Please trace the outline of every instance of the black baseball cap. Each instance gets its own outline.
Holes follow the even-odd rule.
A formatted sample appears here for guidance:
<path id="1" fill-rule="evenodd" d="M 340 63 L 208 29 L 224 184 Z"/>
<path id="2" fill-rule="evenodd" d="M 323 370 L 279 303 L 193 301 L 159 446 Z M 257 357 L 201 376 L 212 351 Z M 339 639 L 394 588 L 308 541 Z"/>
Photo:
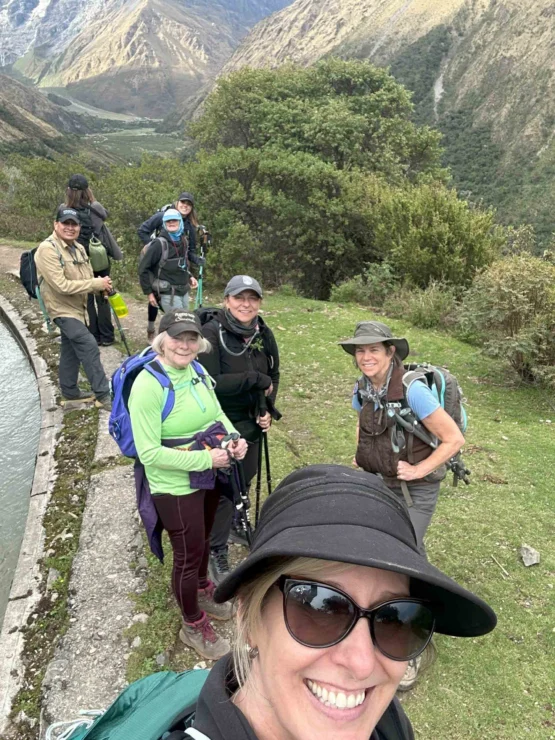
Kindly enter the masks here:
<path id="1" fill-rule="evenodd" d="M 173 309 L 165 313 L 160 322 L 159 329 L 160 333 L 166 331 L 172 338 L 186 331 L 195 332 L 202 336 L 201 325 L 199 319 L 194 313 L 181 309 Z"/>
<path id="2" fill-rule="evenodd" d="M 76 190 L 88 190 L 89 184 L 87 179 L 84 175 L 78 174 L 74 174 L 76 175 L 71 176 L 68 183 L 68 188 Z"/>
<path id="3" fill-rule="evenodd" d="M 404 502 L 375 475 L 338 465 L 315 465 L 293 472 L 283 480 L 263 505 L 250 552 L 246 559 L 221 582 L 215 593 L 215 601 L 222 602 L 231 599 L 242 584 L 253 580 L 273 558 L 287 556 L 316 558 L 378 568 L 403 574 L 410 578 L 410 596 L 423 599 L 430 603 L 436 616 L 436 632 L 454 636 L 480 636 L 493 630 L 497 621 L 495 613 L 484 601 L 462 587 L 429 562 L 418 549 L 413 528 Z"/>
<path id="4" fill-rule="evenodd" d="M 189 201 L 193 206 L 194 204 L 194 197 L 191 193 L 187 192 L 182 192 L 179 196 L 178 200 L 181 201 Z"/>
<path id="5" fill-rule="evenodd" d="M 79 224 L 80 224 L 80 219 L 78 211 L 72 208 L 65 206 L 59 206 L 56 216 L 56 221 L 62 223 L 72 220 Z"/>

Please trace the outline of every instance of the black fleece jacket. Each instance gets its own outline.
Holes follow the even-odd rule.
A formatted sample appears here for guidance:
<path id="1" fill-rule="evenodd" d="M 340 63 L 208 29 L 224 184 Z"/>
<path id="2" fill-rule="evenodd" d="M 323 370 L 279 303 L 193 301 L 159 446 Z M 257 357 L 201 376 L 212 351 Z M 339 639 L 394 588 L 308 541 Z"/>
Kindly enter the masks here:
<path id="1" fill-rule="evenodd" d="M 231 698 L 237 687 L 231 666 L 231 659 L 229 655 L 218 661 L 211 671 L 201 691 L 197 704 L 194 724 L 194 728 L 205 734 L 211 740 L 258 740 L 242 711 L 232 703 Z M 414 734 L 410 723 L 397 699 L 393 699 L 369 740 L 414 740 Z"/>
<path id="2" fill-rule="evenodd" d="M 159 265 L 163 254 L 161 238 L 165 239 L 168 245 L 168 259 L 160 271 L 160 279 L 169 283 L 177 295 L 184 295 L 189 292 L 190 286 L 189 282 L 190 276 L 187 265 L 187 248 L 186 243 L 183 239 L 178 243 L 173 242 L 168 232 L 163 228 L 159 236 L 151 242 L 141 257 L 138 270 L 140 283 L 144 294 L 148 295 L 153 292 L 153 281 L 158 278 Z M 170 293 L 171 289 L 163 292 Z"/>
<path id="3" fill-rule="evenodd" d="M 269 398 L 274 402 L 278 391 L 280 375 L 278 347 L 273 333 L 259 315 L 260 335 L 245 352 L 245 340 L 233 332 L 225 316 L 225 312 L 221 308 L 214 318 L 203 326 L 203 335 L 212 344 L 212 352 L 199 355 L 199 360 L 216 382 L 216 394 L 225 413 L 232 422 L 244 421 L 256 418 L 260 395 L 273 384 L 273 390 Z"/>

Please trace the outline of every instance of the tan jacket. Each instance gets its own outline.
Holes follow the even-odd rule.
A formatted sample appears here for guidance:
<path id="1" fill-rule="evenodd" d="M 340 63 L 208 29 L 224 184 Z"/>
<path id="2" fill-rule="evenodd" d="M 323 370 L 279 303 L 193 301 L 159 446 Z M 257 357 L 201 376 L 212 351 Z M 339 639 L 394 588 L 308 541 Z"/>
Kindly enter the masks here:
<path id="1" fill-rule="evenodd" d="M 71 248 L 53 232 L 49 238 L 40 244 L 35 255 L 35 261 L 41 294 L 50 318 L 75 318 L 86 324 L 87 293 L 100 292 L 105 288 L 102 278 L 93 278 L 93 271 L 84 247 L 77 243 Z"/>

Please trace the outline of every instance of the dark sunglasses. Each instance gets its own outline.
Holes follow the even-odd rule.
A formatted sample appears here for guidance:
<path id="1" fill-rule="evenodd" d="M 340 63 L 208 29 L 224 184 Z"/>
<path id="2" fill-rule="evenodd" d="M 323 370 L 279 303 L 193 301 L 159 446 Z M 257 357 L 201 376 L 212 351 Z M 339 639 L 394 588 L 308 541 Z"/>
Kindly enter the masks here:
<path id="1" fill-rule="evenodd" d="M 363 609 L 347 594 L 339 589 L 322 583 L 282 576 L 277 583 L 283 594 L 283 607 L 286 626 L 291 636 L 302 645 L 313 648 L 326 648 L 336 645 L 348 636 L 360 618 L 368 619 L 372 642 L 384 656 L 397 661 L 408 661 L 418 656 L 430 642 L 434 631 L 435 617 L 430 608 L 421 600 L 409 598 L 393 599 L 378 605 L 372 609 Z"/>

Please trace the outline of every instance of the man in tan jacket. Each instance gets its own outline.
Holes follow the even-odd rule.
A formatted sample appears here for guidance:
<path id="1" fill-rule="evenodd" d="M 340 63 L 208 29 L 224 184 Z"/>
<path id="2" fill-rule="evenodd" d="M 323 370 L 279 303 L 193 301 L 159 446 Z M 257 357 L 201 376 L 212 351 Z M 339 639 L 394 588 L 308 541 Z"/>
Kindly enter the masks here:
<path id="1" fill-rule="evenodd" d="M 50 317 L 61 331 L 61 349 L 59 367 L 59 381 L 62 394 L 67 401 L 82 401 L 92 396 L 81 391 L 78 386 L 79 368 L 82 364 L 98 405 L 110 410 L 111 406 L 109 383 L 101 363 L 99 350 L 95 339 L 86 326 L 87 306 L 87 295 L 91 292 L 109 291 L 112 286 L 110 277 L 95 277 L 84 247 L 76 241 L 80 231 L 79 215 L 77 210 L 61 205 L 57 212 L 53 234 L 39 245 L 35 255 L 35 261 L 41 294 Z"/>

